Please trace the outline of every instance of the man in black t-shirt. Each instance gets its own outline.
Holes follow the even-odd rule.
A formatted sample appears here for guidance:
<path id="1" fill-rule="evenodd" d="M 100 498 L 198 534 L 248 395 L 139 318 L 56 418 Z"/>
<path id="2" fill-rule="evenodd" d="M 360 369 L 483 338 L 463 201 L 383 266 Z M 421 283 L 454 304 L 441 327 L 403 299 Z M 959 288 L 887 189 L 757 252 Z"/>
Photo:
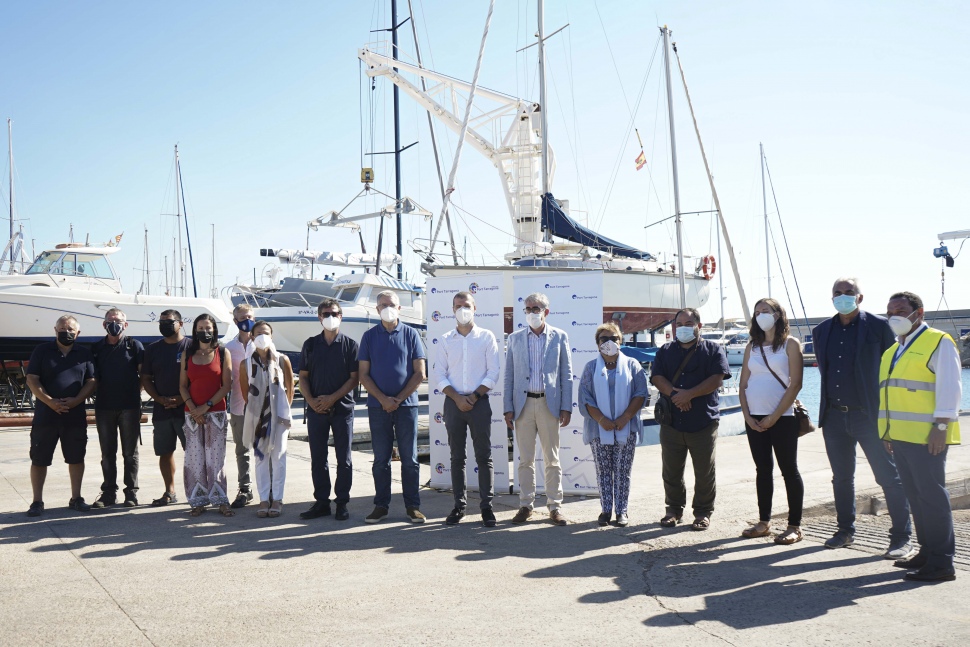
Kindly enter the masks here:
<path id="1" fill-rule="evenodd" d="M 87 429 L 84 402 L 95 391 L 95 377 L 92 356 L 88 349 L 75 343 L 80 331 L 79 324 L 73 316 L 65 315 L 58 319 L 54 328 L 57 341 L 40 344 L 32 353 L 27 370 L 27 383 L 36 401 L 30 436 L 31 482 L 34 497 L 27 514 L 33 517 L 38 516 L 44 511 L 43 490 L 48 468 L 52 463 L 55 449 L 59 440 L 64 460 L 68 464 L 72 491 L 69 508 L 85 512 L 91 509 L 81 495 L 87 437 Z"/>
<path id="2" fill-rule="evenodd" d="M 351 443 L 353 434 L 355 402 L 353 392 L 358 383 L 358 346 L 355 341 L 339 332 L 342 312 L 339 302 L 331 298 L 325 298 L 318 307 L 318 316 L 324 329 L 321 334 L 307 339 L 302 348 L 299 386 L 308 406 L 307 419 L 315 502 L 310 509 L 300 515 L 304 520 L 331 515 L 330 502 L 331 484 L 328 459 L 329 434 L 333 431 L 337 473 L 334 488 L 336 507 L 335 520 L 349 519 L 347 508 L 352 481 Z"/>
<path id="3" fill-rule="evenodd" d="M 124 505 L 131 508 L 137 505 L 141 403 L 141 388 L 139 376 L 145 350 L 141 342 L 124 334 L 127 327 L 126 314 L 117 308 L 111 308 L 105 315 L 103 325 L 107 336 L 92 345 L 97 383 L 95 415 L 101 450 L 101 466 L 104 480 L 101 487 L 101 493 L 93 504 L 93 508 L 104 508 L 115 504 L 118 490 L 116 457 L 120 437 L 124 468 Z"/>
<path id="4" fill-rule="evenodd" d="M 141 386 L 154 401 L 152 421 L 154 450 L 159 459 L 159 466 L 165 488 L 163 495 L 152 501 L 152 506 L 158 507 L 177 502 L 175 487 L 175 464 L 174 455 L 177 439 L 185 448 L 184 423 L 184 404 L 179 391 L 180 370 L 182 353 L 188 348 L 190 340 L 184 337 L 182 330 L 182 316 L 178 311 L 169 309 L 159 315 L 159 329 L 163 339 L 149 345 L 146 349 L 141 371 Z"/>

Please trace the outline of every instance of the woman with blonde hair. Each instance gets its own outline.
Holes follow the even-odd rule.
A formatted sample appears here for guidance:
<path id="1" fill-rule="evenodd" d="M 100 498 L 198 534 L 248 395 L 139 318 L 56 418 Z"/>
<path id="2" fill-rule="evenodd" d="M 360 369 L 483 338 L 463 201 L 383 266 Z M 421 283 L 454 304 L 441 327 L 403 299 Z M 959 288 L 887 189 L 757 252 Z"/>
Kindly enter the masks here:
<path id="1" fill-rule="evenodd" d="M 636 446 L 642 434 L 642 421 L 640 413 L 648 394 L 646 375 L 638 361 L 621 353 L 622 332 L 613 321 L 597 326 L 595 336 L 600 355 L 586 364 L 580 381 L 579 396 L 579 410 L 584 419 L 583 441 L 592 448 L 600 495 L 602 513 L 598 517 L 599 526 L 607 526 L 615 509 L 617 526 L 628 525 L 628 504 L 632 463 Z"/>
<path id="2" fill-rule="evenodd" d="M 790 329 L 785 309 L 775 299 L 765 298 L 756 302 L 750 332 L 750 341 L 745 351 L 740 379 L 740 399 L 749 445 L 757 470 L 756 483 L 759 512 L 759 522 L 741 534 L 748 538 L 769 536 L 773 490 L 773 451 L 785 481 L 789 509 L 787 530 L 775 538 L 775 543 L 786 545 L 794 544 L 803 538 L 800 528 L 804 494 L 804 486 L 797 465 L 799 426 L 792 407 L 802 385 L 803 357 L 800 342 L 789 335 Z"/>

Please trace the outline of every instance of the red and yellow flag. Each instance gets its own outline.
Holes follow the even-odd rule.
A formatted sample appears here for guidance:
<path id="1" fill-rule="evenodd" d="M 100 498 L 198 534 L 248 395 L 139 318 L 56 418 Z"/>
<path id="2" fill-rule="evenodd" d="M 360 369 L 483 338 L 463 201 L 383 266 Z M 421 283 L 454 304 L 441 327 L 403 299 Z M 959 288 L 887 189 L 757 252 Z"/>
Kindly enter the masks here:
<path id="1" fill-rule="evenodd" d="M 641 152 L 635 161 L 636 165 L 636 170 L 638 171 L 647 164 L 645 154 L 641 149 Z"/>

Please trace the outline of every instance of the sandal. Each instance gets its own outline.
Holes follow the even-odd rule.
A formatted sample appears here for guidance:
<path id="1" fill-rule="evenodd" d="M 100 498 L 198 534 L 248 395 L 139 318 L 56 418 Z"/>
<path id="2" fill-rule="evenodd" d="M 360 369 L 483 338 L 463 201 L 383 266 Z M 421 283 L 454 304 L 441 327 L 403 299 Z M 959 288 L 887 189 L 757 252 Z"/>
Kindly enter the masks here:
<path id="1" fill-rule="evenodd" d="M 190 516 L 197 517 L 201 515 L 205 510 L 205 506 L 192 507 L 190 511 Z"/>
<path id="2" fill-rule="evenodd" d="M 229 504 L 223 504 L 219 506 L 219 511 L 223 517 L 232 517 L 235 515 L 235 511 L 231 507 Z"/>
<path id="3" fill-rule="evenodd" d="M 269 509 L 268 516 L 272 518 L 280 517 L 282 510 L 283 501 L 277 500 L 278 501 L 273 501 Z"/>
<path id="4" fill-rule="evenodd" d="M 707 530 L 710 526 L 710 521 L 709 517 L 703 516 L 697 516 L 694 520 L 691 526 L 692 530 L 698 531 L 702 531 Z"/>
<path id="5" fill-rule="evenodd" d="M 678 515 L 671 514 L 667 514 L 659 522 L 662 527 L 674 527 L 681 522 L 682 517 Z"/>
<path id="6" fill-rule="evenodd" d="M 799 526 L 789 526 L 783 534 L 777 536 L 774 540 L 775 544 L 786 545 L 791 545 L 800 541 L 804 538 Z"/>
<path id="7" fill-rule="evenodd" d="M 770 526 L 768 522 L 760 521 L 752 527 L 745 530 L 741 533 L 743 538 L 756 538 L 768 536 L 770 533 Z"/>
<path id="8" fill-rule="evenodd" d="M 257 518 L 266 518 L 268 515 L 270 503 L 268 501 L 264 501 L 259 504 L 259 508 L 257 510 Z"/>

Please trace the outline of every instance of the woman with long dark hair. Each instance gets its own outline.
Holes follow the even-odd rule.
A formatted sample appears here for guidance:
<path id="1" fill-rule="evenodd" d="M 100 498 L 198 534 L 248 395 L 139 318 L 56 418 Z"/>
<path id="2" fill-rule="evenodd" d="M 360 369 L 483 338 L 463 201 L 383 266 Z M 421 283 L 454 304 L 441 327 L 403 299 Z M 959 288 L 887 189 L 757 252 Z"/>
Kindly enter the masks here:
<path id="1" fill-rule="evenodd" d="M 184 425 L 185 439 L 184 480 L 187 499 L 191 507 L 191 516 L 199 516 L 208 505 L 218 506 L 223 516 L 230 517 L 234 515 L 226 492 L 227 484 L 224 470 L 226 450 L 228 422 L 225 399 L 231 387 L 231 359 L 218 342 L 218 324 L 211 315 L 201 314 L 193 322 L 191 343 L 181 358 L 180 389 L 187 414 Z"/>
<path id="2" fill-rule="evenodd" d="M 756 483 L 759 513 L 759 522 L 741 534 L 748 538 L 769 536 L 773 490 L 773 451 L 785 481 L 789 510 L 787 530 L 775 538 L 775 543 L 789 545 L 802 540 L 800 527 L 805 487 L 797 467 L 798 425 L 792 406 L 802 386 L 803 358 L 800 344 L 796 338 L 790 336 L 790 327 L 785 309 L 775 299 L 765 298 L 756 302 L 750 332 L 750 341 L 745 351 L 740 379 L 740 399 L 749 445 L 757 470 Z"/>

